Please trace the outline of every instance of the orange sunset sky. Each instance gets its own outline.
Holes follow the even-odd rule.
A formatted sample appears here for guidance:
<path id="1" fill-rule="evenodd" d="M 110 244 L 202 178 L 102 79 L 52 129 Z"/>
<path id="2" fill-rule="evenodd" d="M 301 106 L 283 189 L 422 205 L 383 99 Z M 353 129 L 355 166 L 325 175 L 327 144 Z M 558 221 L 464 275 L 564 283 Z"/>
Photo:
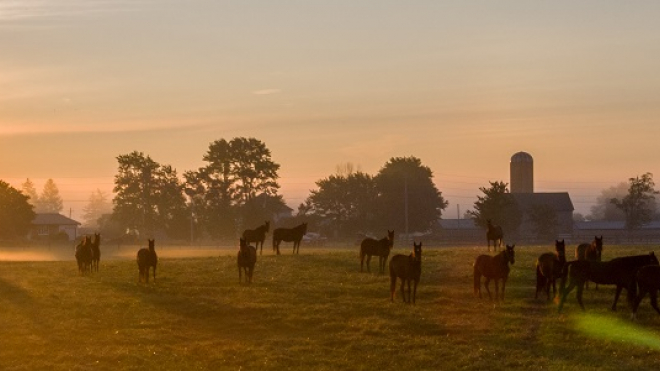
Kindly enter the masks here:
<path id="1" fill-rule="evenodd" d="M 471 208 L 481 187 L 495 180 L 509 181 L 509 159 L 517 151 L 528 151 L 535 159 L 535 190 L 541 192 L 568 191 L 578 212 L 586 214 L 602 190 L 648 171 L 660 177 L 660 1 L 572 1 L 190 1 L 0 0 L 0 178 L 18 188 L 29 177 L 40 192 L 46 180 L 53 177 L 65 202 L 65 213 L 79 218 L 91 193 L 98 188 L 111 196 L 118 155 L 140 150 L 160 163 L 173 165 L 180 173 L 203 166 L 202 157 L 212 141 L 240 136 L 261 139 L 272 152 L 272 159 L 281 165 L 281 193 L 292 208 L 304 201 L 316 181 L 336 172 L 336 165 L 349 162 L 367 173 L 376 174 L 391 157 L 416 156 L 433 171 L 435 184 L 450 203 L 443 217 L 453 218 Z"/>

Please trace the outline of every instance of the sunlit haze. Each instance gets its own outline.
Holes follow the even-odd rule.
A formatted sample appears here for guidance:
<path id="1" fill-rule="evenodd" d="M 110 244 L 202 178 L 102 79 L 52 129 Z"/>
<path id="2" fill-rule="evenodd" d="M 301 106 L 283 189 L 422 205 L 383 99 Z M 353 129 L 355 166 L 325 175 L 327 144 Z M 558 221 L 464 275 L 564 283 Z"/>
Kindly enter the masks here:
<path id="1" fill-rule="evenodd" d="M 212 1 L 0 0 L 0 178 L 18 188 L 29 177 L 40 193 L 47 178 L 53 178 L 64 201 L 65 213 L 79 219 L 92 191 L 99 189 L 111 195 L 118 156 L 138 150 L 160 163 L 174 166 L 180 174 L 204 165 L 202 158 L 210 143 L 221 138 L 254 137 L 265 143 L 280 166 L 280 192 L 289 206 L 296 208 L 320 179 L 336 172 L 338 164 L 349 163 L 373 175 L 392 157 L 415 156 L 433 171 L 435 184 L 450 203 L 443 216 L 450 219 L 472 207 L 480 188 L 490 181 L 509 181 L 509 159 L 520 150 L 533 155 L 536 192 L 568 191 L 577 211 L 587 215 L 600 191 L 649 171 L 660 177 L 660 72 L 660 1 L 581 1 L 405 2 L 383 1 Z"/>

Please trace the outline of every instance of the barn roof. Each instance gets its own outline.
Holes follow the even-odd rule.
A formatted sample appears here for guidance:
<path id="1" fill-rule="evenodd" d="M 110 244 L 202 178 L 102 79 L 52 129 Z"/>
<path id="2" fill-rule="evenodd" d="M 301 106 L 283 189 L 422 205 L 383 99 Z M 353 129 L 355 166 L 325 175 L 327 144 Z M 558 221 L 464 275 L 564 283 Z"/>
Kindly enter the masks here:
<path id="1" fill-rule="evenodd" d="M 566 192 L 559 192 L 555 193 L 510 193 L 522 211 L 527 210 L 537 205 L 548 205 L 556 211 L 574 211 L 574 207 L 568 193 Z"/>
<path id="2" fill-rule="evenodd" d="M 81 225 L 81 223 L 57 213 L 37 213 L 34 218 L 32 222 L 33 225 Z"/>

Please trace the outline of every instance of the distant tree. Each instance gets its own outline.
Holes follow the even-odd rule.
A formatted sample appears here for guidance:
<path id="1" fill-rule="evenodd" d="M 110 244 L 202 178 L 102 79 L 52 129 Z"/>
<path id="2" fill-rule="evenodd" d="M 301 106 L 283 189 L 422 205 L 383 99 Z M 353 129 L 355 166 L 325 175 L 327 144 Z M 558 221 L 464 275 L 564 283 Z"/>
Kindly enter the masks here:
<path id="1" fill-rule="evenodd" d="M 379 193 L 376 218 L 382 229 L 393 229 L 398 232 L 405 233 L 406 219 L 409 232 L 425 232 L 431 230 L 439 220 L 443 210 L 447 207 L 448 203 L 432 181 L 433 175 L 430 169 L 422 164 L 420 159 L 413 157 L 397 157 L 389 160 L 375 177 L 376 188 Z"/>
<path id="2" fill-rule="evenodd" d="M 505 236 L 509 233 L 517 231 L 522 221 L 522 215 L 508 189 L 508 183 L 495 181 L 490 183 L 490 187 L 479 187 L 484 196 L 477 196 L 477 200 L 474 204 L 474 210 L 468 211 L 475 224 L 485 229 L 487 225 L 487 220 L 491 220 L 493 224 L 500 225 L 503 229 Z"/>
<path id="3" fill-rule="evenodd" d="M 547 204 L 539 204 L 531 207 L 529 211 L 529 219 L 532 225 L 532 228 L 537 238 L 543 240 L 551 240 L 556 237 L 559 224 L 559 221 L 557 213 L 554 208 Z"/>
<path id="4" fill-rule="evenodd" d="M 30 229 L 31 223 L 35 216 L 34 208 L 28 201 L 30 197 L 22 193 L 5 182 L 0 179 L 0 238 L 5 239 L 10 239 L 26 237 Z"/>
<path id="5" fill-rule="evenodd" d="M 631 232 L 652 221 L 655 214 L 655 195 L 659 193 L 654 188 L 653 174 L 648 172 L 639 177 L 629 178 L 629 186 L 627 195 L 621 199 L 613 198 L 610 201 L 625 213 L 626 227 Z"/>
<path id="6" fill-rule="evenodd" d="M 574 222 L 583 222 L 587 220 L 587 219 L 583 214 L 578 212 L 574 212 L 573 214 L 573 218 L 572 218 Z"/>
<path id="7" fill-rule="evenodd" d="M 22 184 L 22 192 L 27 196 L 29 196 L 29 201 L 28 201 L 31 205 L 36 206 L 38 203 L 38 195 L 35 187 L 33 182 L 28 178 L 27 178 L 25 182 Z"/>
<path id="8" fill-rule="evenodd" d="M 596 203 L 591 207 L 590 220 L 617 221 L 625 220 L 625 213 L 610 201 L 614 198 L 621 199 L 628 193 L 628 183 L 622 182 L 617 185 L 610 187 L 601 191 L 601 194 L 596 199 Z"/>
<path id="9" fill-rule="evenodd" d="M 111 213 L 112 206 L 108 199 L 107 195 L 99 189 L 95 190 L 97 191 L 92 192 L 88 200 L 88 204 L 83 208 L 83 219 L 85 225 L 91 228 L 99 228 L 99 220 L 103 214 Z"/>
<path id="10" fill-rule="evenodd" d="M 36 208 L 38 213 L 58 213 L 63 210 L 63 201 L 59 194 L 58 187 L 52 179 L 48 179 L 45 184 L 42 193 L 38 198 Z"/>

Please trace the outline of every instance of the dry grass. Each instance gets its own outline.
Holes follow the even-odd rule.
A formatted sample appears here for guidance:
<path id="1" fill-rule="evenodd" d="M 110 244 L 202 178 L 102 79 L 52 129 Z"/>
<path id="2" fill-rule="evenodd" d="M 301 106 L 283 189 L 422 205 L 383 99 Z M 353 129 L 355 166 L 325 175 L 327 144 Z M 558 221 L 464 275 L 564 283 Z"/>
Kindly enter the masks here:
<path id="1" fill-rule="evenodd" d="M 384 275 L 360 273 L 356 248 L 306 249 L 303 245 L 302 255 L 273 256 L 270 251 L 258 258 L 253 285 L 239 285 L 234 250 L 190 258 L 176 258 L 166 250 L 162 251 L 156 284 L 137 284 L 137 263 L 132 259 L 102 260 L 100 272 L 87 277 L 78 276 L 73 261 L 0 262 L 0 370 L 157 369 L 161 370 L 222 369 L 369 369 L 465 369 L 660 370 L 660 318 L 645 300 L 636 323 L 629 321 L 630 311 L 624 299 L 617 314 L 609 311 L 614 288 L 604 287 L 584 293 L 587 310 L 583 315 L 572 293 L 561 316 L 554 304 L 534 299 L 534 258 L 553 247 L 518 247 L 504 304 L 473 298 L 471 264 L 477 255 L 485 252 L 483 247 L 426 248 L 416 307 L 389 301 L 389 278 Z M 606 247 L 605 258 L 648 252 L 646 247 Z M 395 253 L 408 253 L 408 248 L 397 247 Z"/>

